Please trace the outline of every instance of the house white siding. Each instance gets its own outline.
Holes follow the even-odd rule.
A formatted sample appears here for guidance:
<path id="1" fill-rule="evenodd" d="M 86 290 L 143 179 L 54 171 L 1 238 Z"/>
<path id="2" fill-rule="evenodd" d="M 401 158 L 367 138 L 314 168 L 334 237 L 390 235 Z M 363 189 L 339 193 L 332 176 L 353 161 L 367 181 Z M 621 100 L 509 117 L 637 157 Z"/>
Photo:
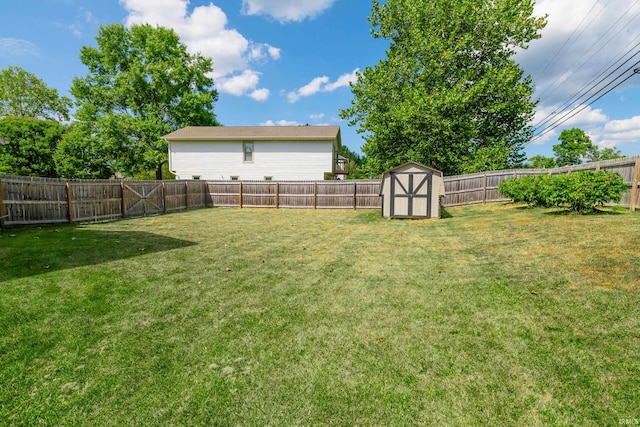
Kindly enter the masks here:
<path id="1" fill-rule="evenodd" d="M 203 141 L 191 141 L 169 142 L 169 155 L 170 167 L 178 179 L 190 179 L 197 176 L 201 179 L 218 180 L 222 179 L 227 180 L 234 176 L 241 180 L 264 180 L 266 176 L 276 180 L 323 180 L 325 172 L 332 172 L 335 156 L 334 141 L 261 141 L 240 140 L 215 142 Z M 253 162 L 244 162 L 243 142 L 253 142 Z"/>

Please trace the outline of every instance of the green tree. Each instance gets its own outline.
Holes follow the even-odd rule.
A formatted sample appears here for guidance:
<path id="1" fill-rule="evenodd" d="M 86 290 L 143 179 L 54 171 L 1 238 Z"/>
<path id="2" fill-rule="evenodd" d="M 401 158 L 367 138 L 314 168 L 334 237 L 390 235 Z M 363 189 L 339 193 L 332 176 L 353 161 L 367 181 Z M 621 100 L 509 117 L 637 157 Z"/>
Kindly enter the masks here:
<path id="1" fill-rule="evenodd" d="M 56 89 L 47 87 L 45 83 L 35 75 L 15 66 L 12 66 L 0 71 L 0 118 L 10 117 L 29 118 L 60 121 L 69 119 L 69 109 L 73 102 L 67 97 L 60 97 Z"/>
<path id="2" fill-rule="evenodd" d="M 5 118 L 0 120 L 0 137 L 7 142 L 0 145 L 0 175 L 36 176 L 43 177 L 58 177 L 53 158 L 57 146 L 66 131 L 65 127 L 56 121 L 48 121 L 29 118 Z"/>
<path id="3" fill-rule="evenodd" d="M 391 40 L 385 58 L 376 65 L 365 69 L 352 86 L 353 98 L 351 107 L 339 113 L 352 125 L 356 125 L 366 140 L 363 150 L 368 159 L 368 166 L 379 172 L 410 160 L 434 167 L 450 174 L 495 168 L 506 168 L 518 165 L 524 160 L 523 145 L 530 137 L 531 131 L 527 124 L 532 117 L 536 103 L 531 100 L 533 92 L 531 77 L 525 75 L 512 58 L 518 48 L 526 48 L 531 40 L 539 38 L 539 32 L 546 24 L 545 18 L 532 17 L 534 0 L 389 0 L 383 4 L 374 0 L 370 21 L 374 28 L 373 37 Z"/>
<path id="4" fill-rule="evenodd" d="M 554 168 L 556 165 L 555 159 L 551 157 L 547 157 L 542 155 L 536 155 L 529 158 L 530 165 L 534 168 Z"/>
<path id="5" fill-rule="evenodd" d="M 217 92 L 213 87 L 213 81 L 208 75 L 212 70 L 212 61 L 198 54 L 190 55 L 173 30 L 149 25 L 135 25 L 128 29 L 119 23 L 101 27 L 96 38 L 97 47 L 84 46 L 81 50 L 80 60 L 89 68 L 87 76 L 74 79 L 71 90 L 78 106 L 76 118 L 90 126 L 98 137 L 106 152 L 114 159 L 117 170 L 132 176 L 145 171 L 155 171 L 157 180 L 162 178 L 162 166 L 168 159 L 167 144 L 161 137 L 179 128 L 191 125 L 218 125 L 212 106 L 217 99 Z"/>
<path id="6" fill-rule="evenodd" d="M 64 178 L 97 179 L 103 179 L 111 177 L 114 173 L 114 162 L 101 144 L 99 139 L 91 131 L 87 124 L 79 122 L 74 122 L 62 138 L 56 149 L 53 157 L 58 175 Z"/>
<path id="7" fill-rule="evenodd" d="M 595 149 L 588 153 L 589 161 L 593 162 L 616 159 L 624 157 L 619 150 L 615 147 L 609 147 L 601 149 L 594 147 Z"/>
<path id="8" fill-rule="evenodd" d="M 592 143 L 588 135 L 582 130 L 578 128 L 564 129 L 558 138 L 560 143 L 553 146 L 553 150 L 556 158 L 556 165 L 560 167 L 563 166 L 581 164 L 583 159 L 587 158 L 588 153 L 594 152 L 597 148 Z"/>

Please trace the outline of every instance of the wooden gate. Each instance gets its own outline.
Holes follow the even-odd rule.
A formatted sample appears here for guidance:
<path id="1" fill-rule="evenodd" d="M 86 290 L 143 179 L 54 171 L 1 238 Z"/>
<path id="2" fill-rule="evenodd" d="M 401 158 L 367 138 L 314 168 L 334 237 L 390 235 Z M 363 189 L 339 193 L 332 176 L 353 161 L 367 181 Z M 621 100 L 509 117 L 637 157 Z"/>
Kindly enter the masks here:
<path id="1" fill-rule="evenodd" d="M 123 216 L 129 217 L 134 216 L 142 216 L 160 214 L 164 212 L 164 206 L 163 187 L 162 182 L 122 182 L 122 208 Z"/>
<path id="2" fill-rule="evenodd" d="M 408 172 L 390 172 L 391 185 L 390 188 L 390 217 L 431 217 L 431 203 L 433 183 L 433 173 L 427 171 L 423 172 L 414 171 Z"/>

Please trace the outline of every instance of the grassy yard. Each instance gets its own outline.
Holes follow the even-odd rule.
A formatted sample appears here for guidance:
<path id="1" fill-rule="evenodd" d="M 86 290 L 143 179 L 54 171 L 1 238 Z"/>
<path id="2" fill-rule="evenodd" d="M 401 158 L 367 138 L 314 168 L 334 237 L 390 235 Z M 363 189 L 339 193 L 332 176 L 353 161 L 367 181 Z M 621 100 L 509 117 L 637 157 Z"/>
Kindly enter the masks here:
<path id="1" fill-rule="evenodd" d="M 209 209 L 101 224 L 4 229 L 0 233 L 0 425 L 485 425 L 502 426 L 640 424 L 640 215 L 621 211 L 591 216 L 577 216 L 510 205 L 494 204 L 449 209 L 443 220 L 409 221 L 380 219 L 378 211 Z"/>

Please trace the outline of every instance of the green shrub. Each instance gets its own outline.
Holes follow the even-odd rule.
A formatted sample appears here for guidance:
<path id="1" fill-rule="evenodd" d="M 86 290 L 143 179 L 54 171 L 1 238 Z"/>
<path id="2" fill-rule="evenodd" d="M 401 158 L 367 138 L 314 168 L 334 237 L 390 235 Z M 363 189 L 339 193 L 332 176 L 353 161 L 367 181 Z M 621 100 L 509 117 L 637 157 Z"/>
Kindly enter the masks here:
<path id="1" fill-rule="evenodd" d="M 544 199 L 541 196 L 550 178 L 546 175 L 536 175 L 506 180 L 499 185 L 498 190 L 503 196 L 510 198 L 515 202 L 529 204 L 533 206 L 547 206 Z"/>
<path id="2" fill-rule="evenodd" d="M 622 195 L 627 189 L 623 179 L 617 172 L 601 171 L 597 172 L 591 171 L 583 171 L 559 176 L 553 178 L 554 183 L 548 188 L 548 192 L 545 197 L 550 206 L 561 207 L 567 207 L 569 210 L 580 213 L 586 213 L 593 212 L 598 206 L 602 206 L 607 202 L 619 203 L 622 198 Z"/>
<path id="3" fill-rule="evenodd" d="M 552 176 L 542 175 L 512 179 L 501 183 L 498 190 L 503 196 L 511 198 L 516 202 L 528 203 L 533 206 L 565 208 L 578 213 L 587 213 L 594 212 L 598 206 L 602 206 L 608 202 L 619 203 L 623 193 L 628 190 L 623 179 L 617 172 L 601 171 L 597 172 L 591 171 L 582 171 L 564 175 Z"/>

